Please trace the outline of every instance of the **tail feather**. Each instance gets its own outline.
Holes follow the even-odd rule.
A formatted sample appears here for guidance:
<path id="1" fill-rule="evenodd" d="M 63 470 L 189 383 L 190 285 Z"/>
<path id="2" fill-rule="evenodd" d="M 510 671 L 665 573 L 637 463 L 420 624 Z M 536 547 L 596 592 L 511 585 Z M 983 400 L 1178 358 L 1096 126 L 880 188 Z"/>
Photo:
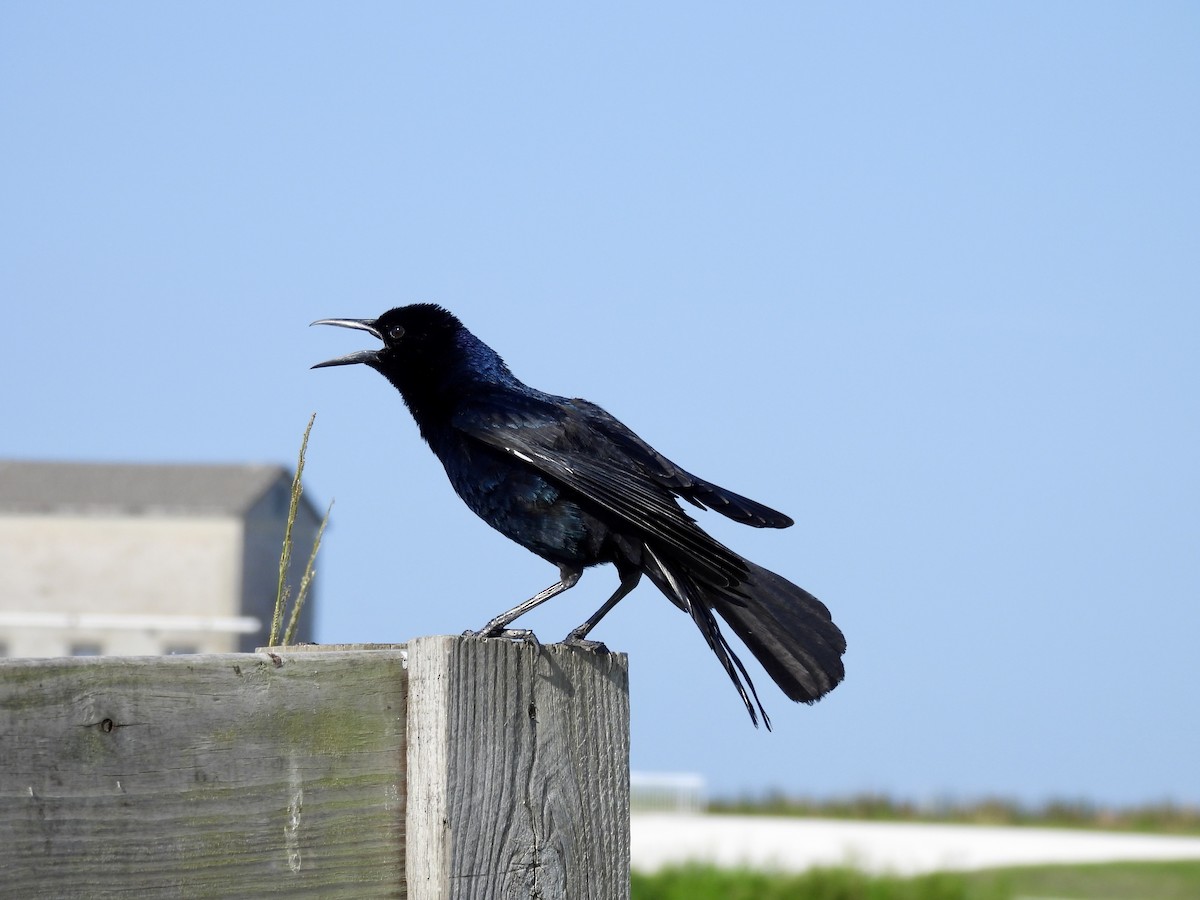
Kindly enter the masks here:
<path id="1" fill-rule="evenodd" d="M 832 621 L 828 608 L 810 593 L 778 575 L 747 561 L 750 578 L 737 589 L 737 596 L 731 600 L 726 591 L 715 594 L 715 609 L 751 651 L 787 696 L 794 701 L 812 703 L 830 691 L 845 678 L 842 656 L 846 649 L 846 641 L 841 631 Z"/>
<path id="2" fill-rule="evenodd" d="M 720 629 L 714 611 L 723 618 L 785 694 L 794 701 L 812 703 L 836 687 L 845 676 L 841 657 L 847 647 L 843 634 L 832 621 L 828 608 L 810 593 L 778 575 L 745 560 L 748 577 L 734 588 L 700 582 L 682 565 L 660 558 L 647 546 L 644 571 L 663 592 L 690 615 L 738 691 L 755 726 L 760 714 L 768 730 L 771 726 L 749 674 Z"/>
<path id="3" fill-rule="evenodd" d="M 733 650 L 722 632 L 709 604 L 702 599 L 705 593 L 689 574 L 666 565 L 648 548 L 645 572 L 661 591 L 691 616 L 712 651 L 717 657 L 742 699 L 753 723 L 757 727 L 760 713 L 767 729 L 771 730 L 770 719 L 760 701 L 752 681 L 744 665 Z"/>

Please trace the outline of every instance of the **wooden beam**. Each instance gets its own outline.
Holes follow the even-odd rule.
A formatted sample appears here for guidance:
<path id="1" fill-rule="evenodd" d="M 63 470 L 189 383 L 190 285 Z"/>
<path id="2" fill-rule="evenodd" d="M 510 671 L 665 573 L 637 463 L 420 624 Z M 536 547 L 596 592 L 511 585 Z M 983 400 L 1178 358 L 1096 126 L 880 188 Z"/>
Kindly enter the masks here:
<path id="1" fill-rule="evenodd" d="M 402 897 L 404 833 L 405 694 L 402 651 L 378 651 L 4 660 L 0 664 L 0 859 L 5 893 L 14 897 L 175 896 L 242 897 L 279 891 L 295 897 Z"/>

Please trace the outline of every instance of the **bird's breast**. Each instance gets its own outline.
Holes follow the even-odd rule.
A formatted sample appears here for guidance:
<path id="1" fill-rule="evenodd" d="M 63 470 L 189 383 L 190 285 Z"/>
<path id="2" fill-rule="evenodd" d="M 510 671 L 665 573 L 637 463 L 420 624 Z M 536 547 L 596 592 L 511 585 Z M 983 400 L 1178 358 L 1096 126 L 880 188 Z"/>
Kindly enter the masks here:
<path id="1" fill-rule="evenodd" d="M 463 444 L 452 452 L 438 452 L 452 486 L 467 506 L 488 524 L 512 540 L 553 563 L 586 566 L 601 561 L 599 554 L 606 532 L 602 525 L 581 506 L 577 499 L 529 465 L 487 447 Z"/>

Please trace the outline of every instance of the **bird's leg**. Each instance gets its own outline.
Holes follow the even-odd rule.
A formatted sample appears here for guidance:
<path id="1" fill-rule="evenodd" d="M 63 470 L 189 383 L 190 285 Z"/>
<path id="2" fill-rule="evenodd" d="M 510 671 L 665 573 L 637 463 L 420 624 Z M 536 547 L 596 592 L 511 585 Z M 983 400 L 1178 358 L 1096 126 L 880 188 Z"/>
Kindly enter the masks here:
<path id="1" fill-rule="evenodd" d="M 560 567 L 560 581 L 540 592 L 524 602 L 492 619 L 482 629 L 473 633 L 469 632 L 465 634 L 481 637 L 511 636 L 518 637 L 528 637 L 531 632 L 506 632 L 506 626 L 519 617 L 559 594 L 573 587 L 580 579 L 582 571 Z"/>
<path id="2" fill-rule="evenodd" d="M 635 588 L 639 582 L 642 574 L 641 569 L 634 568 L 622 573 L 620 585 L 613 594 L 589 619 L 569 633 L 563 642 L 588 647 L 599 650 L 607 650 L 601 642 L 587 640 L 586 636 L 616 604 Z"/>

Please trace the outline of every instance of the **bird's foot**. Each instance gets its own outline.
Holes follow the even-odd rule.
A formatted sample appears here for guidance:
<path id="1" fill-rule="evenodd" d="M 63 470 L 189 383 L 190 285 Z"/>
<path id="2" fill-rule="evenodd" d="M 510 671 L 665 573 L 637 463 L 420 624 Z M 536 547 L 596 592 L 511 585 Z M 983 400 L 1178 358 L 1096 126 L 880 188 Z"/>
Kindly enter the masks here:
<path id="1" fill-rule="evenodd" d="M 607 654 L 611 652 L 603 642 L 588 639 L 575 635 L 575 632 L 571 632 L 566 636 L 562 642 L 563 644 L 589 651 L 601 655 Z"/>
<path id="2" fill-rule="evenodd" d="M 523 641 L 532 644 L 540 649 L 540 642 L 531 629 L 486 628 L 477 631 L 467 630 L 463 632 L 463 637 L 500 638 Z"/>

